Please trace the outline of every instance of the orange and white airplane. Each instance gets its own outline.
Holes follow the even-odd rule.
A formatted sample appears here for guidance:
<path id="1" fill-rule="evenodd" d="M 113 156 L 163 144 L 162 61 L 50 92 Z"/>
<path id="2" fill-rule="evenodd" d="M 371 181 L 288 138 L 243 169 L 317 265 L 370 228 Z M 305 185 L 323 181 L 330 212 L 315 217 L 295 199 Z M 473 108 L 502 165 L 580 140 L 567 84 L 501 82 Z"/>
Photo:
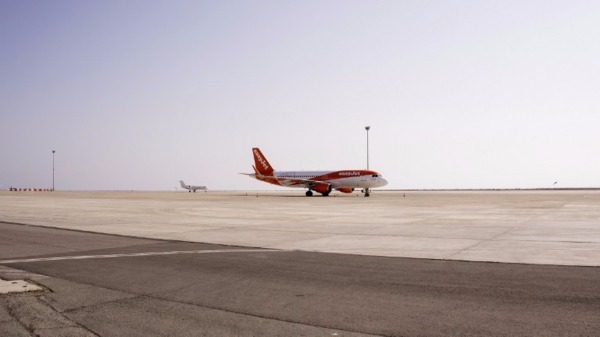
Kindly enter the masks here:
<path id="1" fill-rule="evenodd" d="M 254 174 L 242 173 L 258 180 L 280 186 L 303 188 L 307 188 L 306 196 L 312 196 L 314 191 L 320 193 L 324 196 L 328 196 L 334 189 L 344 193 L 351 193 L 358 188 L 364 190 L 365 197 L 369 197 L 371 188 L 384 186 L 388 183 L 378 172 L 370 170 L 351 170 L 329 171 L 275 171 L 258 147 L 252 149 L 254 157 Z"/>

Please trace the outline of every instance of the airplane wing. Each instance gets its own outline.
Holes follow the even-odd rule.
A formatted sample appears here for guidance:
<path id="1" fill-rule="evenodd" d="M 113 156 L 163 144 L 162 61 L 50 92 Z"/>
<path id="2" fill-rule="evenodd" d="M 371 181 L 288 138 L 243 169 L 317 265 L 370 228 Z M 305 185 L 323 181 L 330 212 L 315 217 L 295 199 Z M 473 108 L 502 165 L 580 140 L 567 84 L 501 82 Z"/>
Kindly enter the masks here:
<path id="1" fill-rule="evenodd" d="M 274 179 L 278 180 L 281 184 L 286 186 L 293 185 L 303 185 L 307 188 L 312 189 L 316 186 L 320 184 L 330 184 L 328 182 L 317 180 L 302 179 L 296 178 L 287 178 L 272 176 L 260 176 L 263 178 Z"/>
<path id="2" fill-rule="evenodd" d="M 258 171 L 254 174 L 248 173 L 240 173 L 238 174 L 246 175 L 251 177 L 253 176 L 257 178 L 264 179 L 273 179 L 279 181 L 282 185 L 286 186 L 295 185 L 303 185 L 307 188 L 312 189 L 316 186 L 320 184 L 330 184 L 326 182 L 318 180 L 314 180 L 294 178 L 287 178 L 272 176 L 261 175 Z"/>

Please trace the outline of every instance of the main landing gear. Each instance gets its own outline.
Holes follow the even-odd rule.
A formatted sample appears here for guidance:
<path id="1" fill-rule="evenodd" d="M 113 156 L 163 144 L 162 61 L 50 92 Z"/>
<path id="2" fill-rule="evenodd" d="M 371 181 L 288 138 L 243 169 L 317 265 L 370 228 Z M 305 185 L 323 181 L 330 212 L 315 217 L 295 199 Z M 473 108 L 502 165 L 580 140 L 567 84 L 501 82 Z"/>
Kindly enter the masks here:
<path id="1" fill-rule="evenodd" d="M 369 197 L 370 195 L 370 190 L 369 188 L 365 188 L 364 191 L 364 195 L 365 197 Z"/>
<path id="2" fill-rule="evenodd" d="M 312 197 L 313 196 L 313 192 L 310 190 L 309 190 L 304 194 L 308 197 Z M 322 195 L 326 197 L 329 196 L 329 192 L 325 192 L 327 193 L 321 193 Z"/>

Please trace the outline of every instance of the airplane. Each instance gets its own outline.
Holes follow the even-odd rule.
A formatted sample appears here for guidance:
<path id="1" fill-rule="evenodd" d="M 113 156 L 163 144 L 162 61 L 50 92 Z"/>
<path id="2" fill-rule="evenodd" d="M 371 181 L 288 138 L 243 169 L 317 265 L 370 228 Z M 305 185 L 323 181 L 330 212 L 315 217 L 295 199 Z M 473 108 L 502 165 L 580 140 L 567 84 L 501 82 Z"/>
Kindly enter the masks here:
<path id="1" fill-rule="evenodd" d="M 363 189 L 365 197 L 369 197 L 371 188 L 385 186 L 388 182 L 378 172 L 370 170 L 350 170 L 328 171 L 275 171 L 258 147 L 252 149 L 255 164 L 253 167 L 255 173 L 241 173 L 255 179 L 276 185 L 281 186 L 301 188 L 308 188 L 305 194 L 308 198 L 313 195 L 313 191 L 320 193 L 324 196 L 328 196 L 334 189 L 343 193 L 352 193 L 356 188 Z"/>
<path id="2" fill-rule="evenodd" d="M 207 190 L 206 186 L 201 186 L 187 185 L 183 182 L 185 181 L 180 180 L 180 183 L 181 187 L 188 190 L 188 192 L 196 192 L 196 190 Z"/>

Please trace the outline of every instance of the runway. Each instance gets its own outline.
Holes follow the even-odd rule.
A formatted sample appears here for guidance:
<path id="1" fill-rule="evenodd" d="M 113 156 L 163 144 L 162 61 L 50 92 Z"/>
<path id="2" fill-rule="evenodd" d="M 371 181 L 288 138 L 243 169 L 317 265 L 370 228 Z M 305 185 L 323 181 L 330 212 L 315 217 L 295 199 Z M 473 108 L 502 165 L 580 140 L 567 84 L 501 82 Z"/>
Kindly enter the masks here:
<path id="1" fill-rule="evenodd" d="M 0 223 L 0 278 L 28 276 L 52 291 L 42 293 L 0 297 L 0 336 L 52 336 L 63 335 L 92 336 L 281 336 L 449 336 L 594 336 L 600 329 L 598 311 L 600 307 L 600 268 L 586 267 L 509 264 L 382 257 L 251 248 L 176 241 L 135 238 L 39 227 Z"/>
<path id="2" fill-rule="evenodd" d="M 370 198 L 365 198 L 356 193 L 349 195 L 336 192 L 330 197 L 305 197 L 300 189 L 282 192 L 119 192 L 0 192 L 0 221 L 40 225 L 128 236 L 277 249 L 380 256 L 517 263 L 600 266 L 600 190 L 553 191 L 384 192 L 375 190 Z"/>
<path id="3" fill-rule="evenodd" d="M 200 336 L 364 336 L 538 336 L 595 335 L 600 329 L 598 314 L 600 307 L 600 191 L 375 192 L 369 199 L 357 194 L 307 198 L 297 192 L 212 192 L 204 193 L 148 192 L 0 192 L 0 279 L 30 279 L 48 291 L 0 296 L 0 335 L 19 336 Z"/>

